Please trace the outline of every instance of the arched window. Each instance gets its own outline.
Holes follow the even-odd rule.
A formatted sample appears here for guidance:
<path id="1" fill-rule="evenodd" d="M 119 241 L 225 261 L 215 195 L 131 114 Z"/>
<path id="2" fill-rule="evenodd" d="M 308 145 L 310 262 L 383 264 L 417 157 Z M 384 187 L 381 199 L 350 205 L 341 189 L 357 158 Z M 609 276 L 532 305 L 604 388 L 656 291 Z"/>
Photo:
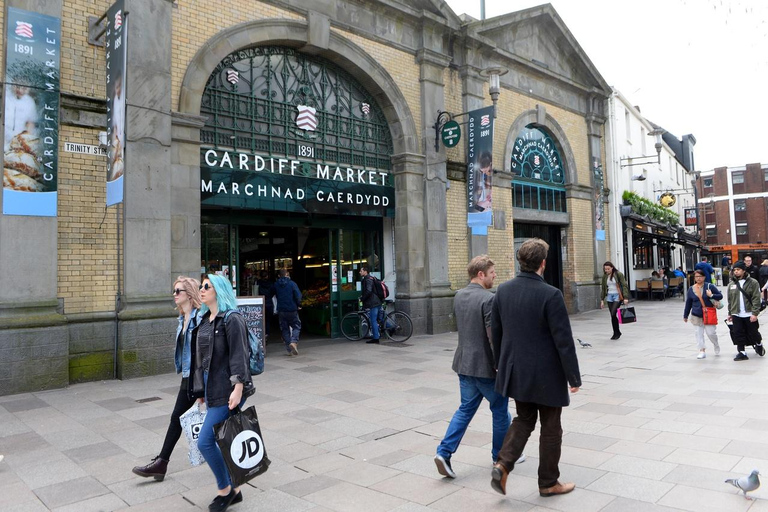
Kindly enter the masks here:
<path id="1" fill-rule="evenodd" d="M 565 189 L 565 172 L 559 152 L 552 138 L 544 131 L 533 125 L 529 125 L 518 135 L 513 148 L 511 162 L 511 169 L 513 176 L 513 206 L 519 208 L 535 209 L 547 211 L 566 212 Z"/>

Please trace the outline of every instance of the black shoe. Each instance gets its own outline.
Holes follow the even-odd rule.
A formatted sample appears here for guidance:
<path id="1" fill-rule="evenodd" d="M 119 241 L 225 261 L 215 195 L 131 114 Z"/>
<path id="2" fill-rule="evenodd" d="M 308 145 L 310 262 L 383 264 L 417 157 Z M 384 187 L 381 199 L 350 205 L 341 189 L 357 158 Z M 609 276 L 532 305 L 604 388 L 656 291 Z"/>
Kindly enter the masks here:
<path id="1" fill-rule="evenodd" d="M 747 360 L 749 359 L 747 355 L 741 352 L 740 351 L 734 359 L 734 361 L 740 361 Z"/>
<path id="2" fill-rule="evenodd" d="M 764 356 L 766 351 L 762 344 L 755 344 L 754 347 L 756 354 L 762 357 Z"/>
<path id="3" fill-rule="evenodd" d="M 139 466 L 133 468 L 132 471 L 136 475 L 144 477 L 152 477 L 157 481 L 163 481 L 167 471 L 168 460 L 163 459 L 158 456 L 156 456 L 148 465 L 139 467 Z"/>
<path id="4" fill-rule="evenodd" d="M 208 508 L 210 512 L 223 512 L 231 505 L 234 500 L 236 495 L 233 487 L 227 496 L 218 496 L 210 503 Z"/>
<path id="5" fill-rule="evenodd" d="M 240 503 L 243 501 L 243 497 L 242 492 L 237 492 L 237 493 L 234 499 L 231 501 L 231 505 L 238 504 L 236 503 Z"/>
<path id="6" fill-rule="evenodd" d="M 379 344 L 380 342 L 380 340 L 378 339 L 372 339 L 365 342 L 367 344 Z"/>
<path id="7" fill-rule="evenodd" d="M 615 334 L 609 339 L 613 340 L 617 340 L 622 335 L 620 334 Z"/>

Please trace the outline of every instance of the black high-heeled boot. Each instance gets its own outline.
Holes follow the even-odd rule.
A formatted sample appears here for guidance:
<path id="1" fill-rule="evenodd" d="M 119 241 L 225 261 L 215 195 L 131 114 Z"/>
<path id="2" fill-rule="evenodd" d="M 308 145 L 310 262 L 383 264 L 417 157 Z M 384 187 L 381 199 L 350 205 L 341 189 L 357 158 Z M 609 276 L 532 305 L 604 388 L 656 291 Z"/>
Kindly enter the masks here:
<path id="1" fill-rule="evenodd" d="M 158 481 L 162 481 L 165 477 L 167 470 L 168 461 L 158 456 L 152 459 L 151 463 L 145 466 L 138 466 L 133 468 L 132 471 L 136 475 L 144 477 L 153 477 Z"/>

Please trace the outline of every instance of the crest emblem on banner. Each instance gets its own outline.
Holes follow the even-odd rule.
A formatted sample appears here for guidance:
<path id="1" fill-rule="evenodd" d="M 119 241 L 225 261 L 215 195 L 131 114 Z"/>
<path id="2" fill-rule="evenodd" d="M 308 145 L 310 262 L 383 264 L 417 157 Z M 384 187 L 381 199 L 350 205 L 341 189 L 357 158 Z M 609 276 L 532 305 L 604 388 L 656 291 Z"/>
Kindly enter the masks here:
<path id="1" fill-rule="evenodd" d="M 122 11 L 118 10 L 115 16 L 114 29 L 117 30 L 121 28 L 123 23 L 122 16 Z"/>
<path id="2" fill-rule="evenodd" d="M 316 114 L 317 110 L 315 108 L 304 105 L 297 105 L 298 115 L 296 120 L 296 124 L 298 128 L 308 131 L 314 131 L 317 127 L 317 119 Z"/>
<path id="3" fill-rule="evenodd" d="M 238 83 L 239 81 L 239 73 L 235 70 L 227 70 L 227 81 L 233 85 Z"/>
<path id="4" fill-rule="evenodd" d="M 27 22 L 21 21 L 16 21 L 15 35 L 21 37 L 28 39 L 32 39 L 33 35 L 33 28 L 32 24 Z"/>
<path id="5" fill-rule="evenodd" d="M 370 113 L 370 105 L 367 103 L 361 103 L 360 109 L 364 116 L 368 116 Z"/>
<path id="6" fill-rule="evenodd" d="M 486 126 L 490 124 L 490 115 L 483 115 L 482 117 L 481 115 L 480 126 L 482 127 Z"/>

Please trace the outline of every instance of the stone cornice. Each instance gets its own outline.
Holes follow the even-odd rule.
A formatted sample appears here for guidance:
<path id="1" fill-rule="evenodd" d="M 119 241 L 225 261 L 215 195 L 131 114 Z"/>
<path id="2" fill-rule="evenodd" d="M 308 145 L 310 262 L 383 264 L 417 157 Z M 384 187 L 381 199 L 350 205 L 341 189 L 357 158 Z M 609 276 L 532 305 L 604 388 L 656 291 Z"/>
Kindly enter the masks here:
<path id="1" fill-rule="evenodd" d="M 427 64 L 436 66 L 442 68 L 448 67 L 452 60 L 449 56 L 426 48 L 423 48 L 416 51 L 416 60 L 419 64 L 423 65 Z"/>

